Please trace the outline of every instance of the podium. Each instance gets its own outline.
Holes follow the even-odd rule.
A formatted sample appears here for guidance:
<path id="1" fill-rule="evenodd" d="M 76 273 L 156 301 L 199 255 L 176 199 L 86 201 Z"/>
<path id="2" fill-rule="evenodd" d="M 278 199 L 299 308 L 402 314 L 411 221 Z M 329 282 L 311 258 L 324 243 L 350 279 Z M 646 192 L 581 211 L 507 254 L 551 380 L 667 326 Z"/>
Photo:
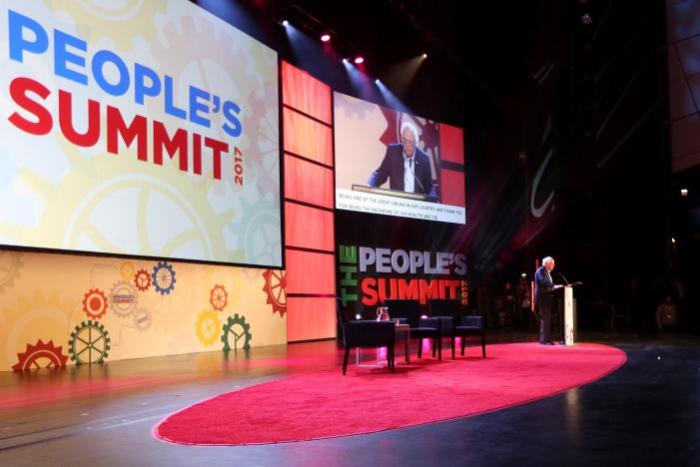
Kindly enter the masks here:
<path id="1" fill-rule="evenodd" d="M 432 202 L 437 202 L 438 198 L 429 194 L 408 192 L 375 187 L 371 187 L 366 185 L 353 184 L 351 188 L 353 191 L 377 194 L 397 197 L 407 199 Z"/>
<path id="2" fill-rule="evenodd" d="M 562 339 L 565 345 L 574 345 L 577 333 L 576 316 L 576 303 L 574 299 L 574 288 L 581 286 L 582 282 L 576 282 L 557 287 L 551 291 L 558 302 L 558 322 Z"/>

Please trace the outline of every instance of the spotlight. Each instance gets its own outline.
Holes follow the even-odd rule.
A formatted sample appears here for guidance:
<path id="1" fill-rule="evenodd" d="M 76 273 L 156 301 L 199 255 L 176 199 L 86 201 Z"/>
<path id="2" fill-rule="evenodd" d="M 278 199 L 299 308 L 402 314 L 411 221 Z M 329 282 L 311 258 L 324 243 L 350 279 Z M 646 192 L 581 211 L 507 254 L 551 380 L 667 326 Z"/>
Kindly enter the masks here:
<path id="1" fill-rule="evenodd" d="M 320 40 L 325 43 L 330 41 L 331 37 L 329 34 L 325 33 L 324 34 L 320 36 Z"/>
<path id="2" fill-rule="evenodd" d="M 289 21 L 285 19 L 286 20 L 284 20 L 280 23 L 285 27 L 289 26 Z"/>
<path id="3" fill-rule="evenodd" d="M 673 237 L 671 237 L 671 242 L 674 246 L 676 243 L 676 239 Z"/>
<path id="4" fill-rule="evenodd" d="M 379 79 L 375 79 L 374 83 L 378 85 L 380 84 L 380 80 Z"/>
<path id="5" fill-rule="evenodd" d="M 423 53 L 422 56 L 423 59 L 425 59 L 429 56 L 428 55 L 427 53 Z"/>
<path id="6" fill-rule="evenodd" d="M 342 61 L 345 64 L 349 63 L 349 60 L 346 58 L 342 58 L 341 62 Z"/>
<path id="7" fill-rule="evenodd" d="M 683 197 L 687 197 L 688 195 L 688 189 L 686 188 L 682 188 L 680 191 L 681 196 Z"/>
<path id="8" fill-rule="evenodd" d="M 364 62 L 364 58 L 361 56 L 357 56 L 356 58 L 355 56 L 354 63 L 357 64 L 362 64 Z"/>
<path id="9" fill-rule="evenodd" d="M 580 17 L 581 21 L 581 22 L 586 25 L 590 25 L 591 24 L 593 20 L 590 14 L 586 13 Z"/>
<path id="10" fill-rule="evenodd" d="M 522 273 L 521 276 L 522 278 L 526 278 L 527 276 L 527 274 L 526 273 Z"/>

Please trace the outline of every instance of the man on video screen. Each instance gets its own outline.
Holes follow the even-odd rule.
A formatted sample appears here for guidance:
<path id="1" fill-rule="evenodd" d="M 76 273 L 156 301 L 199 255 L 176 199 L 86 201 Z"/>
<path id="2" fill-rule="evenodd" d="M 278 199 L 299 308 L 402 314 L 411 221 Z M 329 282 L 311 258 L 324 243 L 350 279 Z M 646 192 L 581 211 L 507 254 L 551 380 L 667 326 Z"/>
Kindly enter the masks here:
<path id="1" fill-rule="evenodd" d="M 401 127 L 400 135 L 401 143 L 388 145 L 384 158 L 378 169 L 373 172 L 368 182 L 369 187 L 378 187 L 385 183 L 389 177 L 390 189 L 436 196 L 436 191 L 432 183 L 432 176 L 429 158 L 422 150 L 417 147 L 418 137 L 418 131 L 413 124 L 406 122 Z"/>

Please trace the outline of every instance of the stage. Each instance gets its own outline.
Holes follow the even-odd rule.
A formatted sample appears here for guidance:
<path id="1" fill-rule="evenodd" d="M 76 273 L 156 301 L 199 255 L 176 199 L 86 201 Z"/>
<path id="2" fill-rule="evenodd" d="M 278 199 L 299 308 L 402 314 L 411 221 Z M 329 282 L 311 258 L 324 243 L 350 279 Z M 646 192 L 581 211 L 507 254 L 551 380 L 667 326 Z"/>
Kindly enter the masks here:
<path id="1" fill-rule="evenodd" d="M 699 401 L 692 388 L 697 387 L 699 378 L 696 361 L 700 355 L 697 337 L 673 336 L 663 338 L 596 334 L 582 336 L 584 341 L 610 344 L 626 352 L 628 360 L 622 367 L 594 382 L 546 398 L 476 416 L 368 434 L 300 442 L 247 446 L 182 446 L 155 439 L 150 432 L 160 420 L 201 400 L 262 383 L 334 368 L 340 380 L 341 353 L 332 341 L 254 348 L 247 354 L 214 352 L 121 361 L 30 375 L 0 372 L 0 461 L 5 465 L 200 465 L 206 462 L 263 465 L 407 465 L 505 465 L 524 462 L 548 465 L 639 464 L 693 464 L 700 460 L 695 449 Z M 506 332 L 490 335 L 489 344 L 534 340 L 534 336 Z M 469 348 L 473 357 L 478 353 L 476 348 Z M 239 422 L 229 414 L 232 426 Z"/>

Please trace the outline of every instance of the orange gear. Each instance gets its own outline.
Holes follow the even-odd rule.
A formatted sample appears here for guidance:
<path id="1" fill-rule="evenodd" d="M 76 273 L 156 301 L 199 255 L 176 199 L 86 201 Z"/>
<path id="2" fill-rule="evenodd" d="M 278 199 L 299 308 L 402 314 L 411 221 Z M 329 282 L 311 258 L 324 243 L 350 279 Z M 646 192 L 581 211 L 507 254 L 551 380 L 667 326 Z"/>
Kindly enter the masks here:
<path id="1" fill-rule="evenodd" d="M 35 345 L 27 344 L 25 353 L 17 353 L 18 361 L 11 369 L 16 372 L 27 371 L 32 369 L 49 368 L 64 368 L 69 357 L 62 354 L 62 346 L 55 347 L 52 340 L 45 344 L 40 338 Z"/>
<path id="2" fill-rule="evenodd" d="M 265 284 L 262 290 L 267 294 L 267 303 L 272 305 L 273 313 L 278 312 L 282 317 L 286 312 L 286 276 L 284 271 L 267 270 L 262 274 L 265 280 Z"/>
<path id="3" fill-rule="evenodd" d="M 151 285 L 151 276 L 149 272 L 143 269 L 139 269 L 136 273 L 134 277 L 134 281 L 135 285 L 139 291 L 145 291 L 149 289 Z"/>
<path id="4" fill-rule="evenodd" d="M 216 284 L 210 293 L 210 302 L 213 308 L 217 311 L 222 311 L 227 304 L 228 293 L 222 285 Z"/>
<path id="5" fill-rule="evenodd" d="M 83 301 L 82 299 L 83 310 L 89 318 L 99 319 L 106 314 L 108 306 L 108 300 L 105 294 L 101 290 L 94 288 L 96 289 L 90 289 L 84 296 Z"/>

